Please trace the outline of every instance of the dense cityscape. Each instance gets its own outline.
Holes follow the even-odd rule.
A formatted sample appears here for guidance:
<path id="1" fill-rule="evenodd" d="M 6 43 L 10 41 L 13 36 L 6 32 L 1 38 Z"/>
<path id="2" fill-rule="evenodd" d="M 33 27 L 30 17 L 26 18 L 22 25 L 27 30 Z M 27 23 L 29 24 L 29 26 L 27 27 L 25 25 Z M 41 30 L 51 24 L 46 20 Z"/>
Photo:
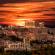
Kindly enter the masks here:
<path id="1" fill-rule="evenodd" d="M 39 55 L 42 53 L 43 54 L 45 54 L 44 50 L 45 51 L 44 49 L 51 48 L 49 49 L 54 48 L 55 48 L 55 28 L 50 28 L 45 26 L 44 23 L 45 22 L 26 22 L 25 27 L 20 26 L 22 27 L 18 26 L 8 25 L 3 24 L 1 25 L 0 23 L 0 48 L 4 50 L 2 51 L 6 51 L 4 52 L 9 51 L 35 51 L 33 52 L 37 51 L 38 52 L 41 48 L 43 51 L 43 52 L 40 51 Z M 29 25 L 28 26 L 28 24 L 29 24 Z M 46 51 L 47 51 L 47 50 L 46 49 Z M 39 53 L 37 53 L 37 54 L 38 54 Z"/>

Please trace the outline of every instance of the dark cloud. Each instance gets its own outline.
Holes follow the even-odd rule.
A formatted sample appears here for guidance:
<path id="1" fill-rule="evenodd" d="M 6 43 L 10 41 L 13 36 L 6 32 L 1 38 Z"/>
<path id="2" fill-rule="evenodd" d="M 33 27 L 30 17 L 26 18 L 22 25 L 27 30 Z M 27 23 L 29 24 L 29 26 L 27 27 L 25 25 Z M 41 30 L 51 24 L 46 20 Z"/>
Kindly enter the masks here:
<path id="1" fill-rule="evenodd" d="M 0 10 L 0 18 L 2 16 L 6 16 L 8 12 L 9 13 L 12 13 L 12 11 L 4 11 Z"/>
<path id="2" fill-rule="evenodd" d="M 4 18 L 0 18 L 0 22 L 4 22 L 6 20 Z"/>
<path id="3" fill-rule="evenodd" d="M 6 11 L 0 10 L 0 14 L 2 11 L 3 13 L 6 12 L 13 12 L 11 11 Z"/>
<path id="4" fill-rule="evenodd" d="M 43 14 L 46 16 L 55 16 L 55 14 Z"/>
<path id="5" fill-rule="evenodd" d="M 54 11 L 55 11 L 55 7 L 51 8 L 50 9 Z"/>
<path id="6" fill-rule="evenodd" d="M 55 0 L 0 0 L 0 3 L 15 3 L 19 2 L 17 3 L 24 2 L 37 2 L 48 1 L 55 1 Z"/>

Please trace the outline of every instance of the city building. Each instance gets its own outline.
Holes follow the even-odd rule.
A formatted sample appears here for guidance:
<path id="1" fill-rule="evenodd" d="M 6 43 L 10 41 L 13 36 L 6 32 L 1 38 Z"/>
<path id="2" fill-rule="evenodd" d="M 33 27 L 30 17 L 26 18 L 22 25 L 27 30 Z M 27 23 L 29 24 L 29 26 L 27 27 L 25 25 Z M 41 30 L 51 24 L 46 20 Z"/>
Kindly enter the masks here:
<path id="1" fill-rule="evenodd" d="M 35 49 L 38 48 L 38 46 L 39 46 L 39 48 L 41 47 L 39 45 L 41 44 L 46 44 L 49 43 L 52 44 L 53 43 L 53 46 L 55 42 L 55 28 L 52 29 L 52 28 L 45 27 L 44 22 L 35 22 L 35 21 L 27 22 L 25 23 L 25 27 L 24 28 L 20 27 L 21 31 L 19 31 L 19 29 L 15 30 L 12 29 L 10 30 L 8 29 L 6 30 L 6 29 L 3 29 L 3 30 L 0 29 L 0 32 L 1 34 L 0 34 L 0 37 L 2 36 L 3 37 L 5 36 L 5 38 L 7 37 L 7 39 L 5 39 L 3 38 L 3 40 L 6 40 L 4 41 L 4 45 L 5 47 L 4 50 L 26 50 L 27 49 L 27 50 L 32 50 L 33 48 Z M 11 38 L 14 38 L 14 39 L 16 38 L 18 38 L 15 40 L 15 42 Z M 34 42 L 33 44 L 33 46 L 31 46 L 31 42 Z M 10 28 L 10 27 L 7 27 L 7 28 Z M 4 36 L 1 35 L 4 34 Z M 20 41 L 19 39 L 21 39 Z M 16 37 L 14 38 L 14 37 Z M 37 41 L 35 42 L 35 41 Z M 0 39 L 1 39 L 1 38 Z M 45 45 L 44 46 L 45 46 Z"/>

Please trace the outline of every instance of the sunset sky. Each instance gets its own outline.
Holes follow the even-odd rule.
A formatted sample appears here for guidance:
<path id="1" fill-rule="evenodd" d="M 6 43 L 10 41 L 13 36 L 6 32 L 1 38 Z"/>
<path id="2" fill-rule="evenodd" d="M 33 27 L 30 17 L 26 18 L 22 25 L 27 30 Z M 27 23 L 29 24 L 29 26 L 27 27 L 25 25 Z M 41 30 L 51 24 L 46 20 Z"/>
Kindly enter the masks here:
<path id="1" fill-rule="evenodd" d="M 3 23 L 14 24 L 18 25 L 16 24 L 20 25 L 18 24 L 23 25 L 25 24 L 23 23 L 27 20 L 28 21 L 35 20 L 37 20 L 40 21 L 38 20 L 43 21 L 55 21 L 55 1 L 54 0 L 50 1 L 52 0 L 45 0 L 47 1 L 41 0 L 15 0 L 17 1 L 13 0 L 0 0 L 0 23 Z M 40 1 L 41 1 L 41 2 L 40 3 Z M 15 2 L 16 2 L 16 3 L 15 4 Z"/>

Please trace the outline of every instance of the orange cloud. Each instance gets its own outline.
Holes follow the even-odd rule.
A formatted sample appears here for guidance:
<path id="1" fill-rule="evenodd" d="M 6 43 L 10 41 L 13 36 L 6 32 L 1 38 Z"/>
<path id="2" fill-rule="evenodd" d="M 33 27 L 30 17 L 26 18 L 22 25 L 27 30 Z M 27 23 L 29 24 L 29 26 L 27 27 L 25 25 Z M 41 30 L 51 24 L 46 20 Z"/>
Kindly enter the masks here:
<path id="1" fill-rule="evenodd" d="M 55 1 L 50 1 L 52 2 L 38 2 L 24 3 L 11 3 L 3 4 L 2 8 L 1 6 L 0 9 L 0 21 L 1 23 L 1 18 L 4 19 L 3 22 L 13 23 L 17 23 L 16 24 L 21 22 L 22 23 L 19 19 L 22 18 L 23 19 L 27 19 L 40 20 L 44 20 L 42 21 L 46 20 L 50 21 L 48 20 L 55 20 L 55 9 L 54 11 L 55 7 Z M 24 20 L 23 24 L 25 22 Z"/>

